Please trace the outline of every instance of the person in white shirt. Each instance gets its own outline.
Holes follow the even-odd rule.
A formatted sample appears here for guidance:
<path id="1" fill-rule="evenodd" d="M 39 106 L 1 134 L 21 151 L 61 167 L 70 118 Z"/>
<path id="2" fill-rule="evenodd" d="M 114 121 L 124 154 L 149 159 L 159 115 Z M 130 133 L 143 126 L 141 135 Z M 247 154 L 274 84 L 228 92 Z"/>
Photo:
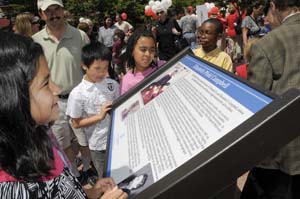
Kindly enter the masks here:
<path id="1" fill-rule="evenodd" d="M 133 26 L 128 22 L 123 20 L 121 16 L 120 15 L 116 15 L 115 19 L 116 21 L 116 23 L 114 25 L 119 29 L 123 31 L 124 31 L 125 34 L 132 30 L 133 28 Z"/>
<path id="2" fill-rule="evenodd" d="M 132 25 L 128 22 L 122 19 L 122 16 L 118 14 L 115 18 L 116 22 L 114 25 L 119 29 L 123 31 L 125 34 L 125 39 L 124 39 L 126 43 L 128 40 L 128 39 L 133 32 L 134 29 Z"/>
<path id="3" fill-rule="evenodd" d="M 86 73 L 81 82 L 81 83 L 72 90 L 68 99 L 66 114 L 70 116 L 72 125 L 75 128 L 83 128 L 88 140 L 88 145 L 91 153 L 91 157 L 98 174 L 98 177 L 102 177 L 105 158 L 106 143 L 108 130 L 110 119 L 107 113 L 111 108 L 112 102 L 114 100 L 119 96 L 119 84 L 114 80 L 107 77 L 109 64 L 110 64 L 112 55 L 110 49 L 98 42 L 97 42 L 86 45 L 82 50 L 82 67 Z"/>
<path id="4" fill-rule="evenodd" d="M 108 47 L 112 49 L 114 42 L 114 34 L 117 28 L 113 23 L 111 16 L 110 17 L 109 15 L 104 18 L 104 25 L 99 28 L 98 37 L 98 41 Z"/>

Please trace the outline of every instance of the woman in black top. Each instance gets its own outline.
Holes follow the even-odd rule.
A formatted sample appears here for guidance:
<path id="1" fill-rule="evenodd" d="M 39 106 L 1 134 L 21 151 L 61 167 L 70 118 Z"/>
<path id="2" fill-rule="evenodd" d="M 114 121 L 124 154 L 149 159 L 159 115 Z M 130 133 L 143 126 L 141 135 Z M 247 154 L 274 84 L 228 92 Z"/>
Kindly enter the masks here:
<path id="1" fill-rule="evenodd" d="M 168 11 L 163 8 L 157 8 L 156 11 L 156 16 L 157 14 L 159 20 L 158 21 L 154 29 L 153 28 L 158 44 L 158 56 L 160 60 L 164 60 L 167 61 L 173 57 L 178 51 L 177 47 L 175 46 L 175 42 L 178 37 L 181 36 L 181 31 L 182 31 L 176 20 L 167 16 L 167 12 Z"/>

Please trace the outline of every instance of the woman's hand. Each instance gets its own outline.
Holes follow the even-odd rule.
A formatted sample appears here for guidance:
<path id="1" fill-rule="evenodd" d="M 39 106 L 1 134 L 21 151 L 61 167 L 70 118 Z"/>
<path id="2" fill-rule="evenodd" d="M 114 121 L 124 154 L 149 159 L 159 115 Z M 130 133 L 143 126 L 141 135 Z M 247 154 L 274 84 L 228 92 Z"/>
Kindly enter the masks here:
<path id="1" fill-rule="evenodd" d="M 112 196 L 119 195 L 114 192 L 113 191 L 114 195 L 109 194 L 105 194 L 105 192 L 111 193 L 115 188 L 116 190 L 116 185 L 113 179 L 111 178 L 100 178 L 102 179 L 98 179 L 94 186 L 91 188 L 85 188 L 84 186 L 84 189 L 89 199 L 99 199 L 102 194 L 104 193 L 103 197 L 104 196 L 106 195 L 106 197 L 109 196 L 109 198 L 107 199 L 119 199 L 117 198 L 113 198 Z M 102 199 L 102 197 L 100 198 Z"/>
<path id="2" fill-rule="evenodd" d="M 106 192 L 107 191 L 111 191 L 115 186 L 116 188 L 116 185 L 113 179 L 111 178 L 100 178 L 102 179 L 98 179 L 96 183 L 93 187 L 95 189 L 100 189 L 102 193 Z"/>

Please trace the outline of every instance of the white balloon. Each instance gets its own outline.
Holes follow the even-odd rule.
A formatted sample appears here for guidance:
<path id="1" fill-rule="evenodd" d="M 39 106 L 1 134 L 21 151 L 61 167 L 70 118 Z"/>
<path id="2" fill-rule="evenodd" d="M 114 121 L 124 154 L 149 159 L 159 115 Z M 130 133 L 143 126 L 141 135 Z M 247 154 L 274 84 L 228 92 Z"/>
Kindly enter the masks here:
<path id="1" fill-rule="evenodd" d="M 155 5 L 158 6 L 162 3 L 159 1 L 155 1 Z"/>
<path id="2" fill-rule="evenodd" d="M 172 5 L 172 0 L 166 0 L 168 8 L 169 7 Z"/>
<path id="3" fill-rule="evenodd" d="M 151 6 L 151 7 L 156 3 L 152 0 L 149 1 L 149 6 Z"/>
<path id="4" fill-rule="evenodd" d="M 148 5 L 145 6 L 145 11 L 149 9 L 151 7 Z"/>
<path id="5" fill-rule="evenodd" d="M 152 11 L 156 13 L 157 7 L 158 6 L 154 5 L 151 7 Z"/>
<path id="6" fill-rule="evenodd" d="M 169 6 L 162 4 L 161 3 L 161 8 L 165 10 L 165 11 L 168 10 Z"/>
<path id="7" fill-rule="evenodd" d="M 215 7 L 215 4 L 214 3 L 210 3 L 206 2 L 204 5 L 206 6 L 208 10 L 209 10 L 214 7 Z"/>
<path id="8" fill-rule="evenodd" d="M 168 4 L 168 2 L 166 0 L 161 2 L 161 6 L 166 10 L 170 7 Z"/>
<path id="9" fill-rule="evenodd" d="M 85 19 L 86 18 L 80 17 L 79 20 L 80 23 L 84 23 Z"/>

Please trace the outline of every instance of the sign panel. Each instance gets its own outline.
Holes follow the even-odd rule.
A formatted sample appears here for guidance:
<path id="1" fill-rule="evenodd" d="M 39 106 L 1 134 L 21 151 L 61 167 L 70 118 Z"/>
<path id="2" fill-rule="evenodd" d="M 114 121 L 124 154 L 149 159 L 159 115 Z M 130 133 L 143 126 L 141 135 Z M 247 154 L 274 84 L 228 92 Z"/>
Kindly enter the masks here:
<path id="1" fill-rule="evenodd" d="M 275 96 L 261 91 L 237 77 L 190 54 L 186 51 L 157 71 L 135 88 L 116 102 L 112 111 L 112 119 L 108 144 L 106 170 L 106 176 L 113 177 L 120 187 L 130 193 L 130 197 L 133 198 L 148 187 L 156 183 L 193 158 L 200 155 L 206 149 L 239 126 L 273 101 Z"/>

